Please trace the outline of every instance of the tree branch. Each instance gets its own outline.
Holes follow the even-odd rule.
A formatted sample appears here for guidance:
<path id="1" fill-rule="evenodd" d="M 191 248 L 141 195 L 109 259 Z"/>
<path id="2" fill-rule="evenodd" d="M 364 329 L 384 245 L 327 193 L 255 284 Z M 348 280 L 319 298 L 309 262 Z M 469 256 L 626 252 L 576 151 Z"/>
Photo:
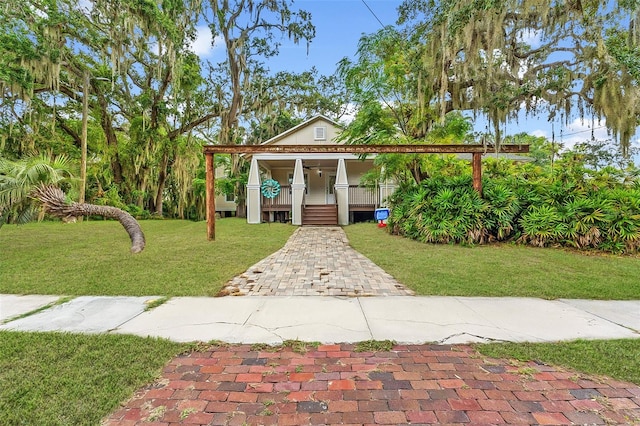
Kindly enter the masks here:
<path id="1" fill-rule="evenodd" d="M 201 117 L 186 124 L 176 129 L 175 129 L 168 133 L 168 137 L 170 140 L 174 139 L 178 136 L 186 133 L 192 130 L 196 127 L 212 119 L 220 116 L 220 112 L 214 112 Z"/>
<path id="2" fill-rule="evenodd" d="M 68 126 L 66 122 L 56 113 L 55 115 L 55 119 L 56 121 L 63 131 L 73 138 L 75 145 L 79 148 L 80 148 L 82 143 L 81 140 L 80 136 L 75 130 Z"/>

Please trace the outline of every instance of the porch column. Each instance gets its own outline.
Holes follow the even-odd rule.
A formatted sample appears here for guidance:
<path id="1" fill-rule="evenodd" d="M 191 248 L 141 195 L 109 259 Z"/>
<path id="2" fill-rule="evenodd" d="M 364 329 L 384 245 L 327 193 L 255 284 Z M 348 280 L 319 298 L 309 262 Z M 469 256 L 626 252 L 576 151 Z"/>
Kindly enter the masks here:
<path id="1" fill-rule="evenodd" d="M 247 223 L 252 224 L 257 224 L 261 223 L 261 196 L 259 170 L 257 159 L 253 156 L 251 163 L 247 186 Z"/>
<path id="2" fill-rule="evenodd" d="M 348 190 L 349 186 L 345 163 L 344 159 L 340 158 L 338 162 L 335 187 L 336 200 L 338 207 L 338 225 L 349 225 L 349 197 Z"/>
<path id="3" fill-rule="evenodd" d="M 298 158 L 295 161 L 293 180 L 291 184 L 292 192 L 292 225 L 302 225 L 302 205 L 305 189 L 304 174 L 302 162 L 302 159 Z"/>

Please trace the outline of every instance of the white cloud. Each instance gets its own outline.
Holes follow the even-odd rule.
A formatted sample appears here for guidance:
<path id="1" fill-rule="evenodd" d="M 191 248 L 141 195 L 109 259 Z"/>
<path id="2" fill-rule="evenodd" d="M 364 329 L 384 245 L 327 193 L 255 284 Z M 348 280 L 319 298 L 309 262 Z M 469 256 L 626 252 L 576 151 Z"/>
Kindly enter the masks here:
<path id="1" fill-rule="evenodd" d="M 592 140 L 592 126 L 593 128 L 593 138 L 598 141 L 604 141 L 611 140 L 612 136 L 608 134 L 604 121 L 593 121 L 593 127 L 590 119 L 575 118 L 572 122 L 565 126 L 558 126 L 557 123 L 554 131 L 551 127 L 545 128 L 538 128 L 527 133 L 539 137 L 544 137 L 550 140 L 555 137 L 555 143 L 561 143 L 565 150 L 571 149 L 577 144 L 586 142 Z"/>
<path id="2" fill-rule="evenodd" d="M 93 2 L 90 0 L 79 0 L 76 4 L 77 9 L 89 12 L 93 10 Z"/>
<path id="3" fill-rule="evenodd" d="M 526 44 L 534 48 L 538 48 L 542 43 L 542 32 L 538 30 L 530 29 L 524 30 L 519 32 L 518 37 L 518 41 Z"/>
<path id="4" fill-rule="evenodd" d="M 357 113 L 358 108 L 356 104 L 351 103 L 347 103 L 349 104 L 344 105 L 344 114 L 340 117 L 340 121 L 348 125 L 349 124 L 354 120 Z"/>
<path id="5" fill-rule="evenodd" d="M 569 149 L 579 143 L 583 143 L 589 141 L 593 138 L 596 140 L 601 141 L 611 140 L 612 136 L 607 131 L 605 121 L 594 120 L 593 122 L 589 119 L 576 118 L 561 131 L 556 133 L 556 139 L 564 144 L 565 148 Z"/>
<path id="6" fill-rule="evenodd" d="M 196 38 L 191 46 L 191 50 L 196 54 L 201 57 L 207 57 L 212 56 L 213 52 L 217 49 L 221 47 L 223 43 L 221 38 L 217 37 L 213 41 L 211 32 L 209 26 L 198 26 L 196 30 L 197 30 L 197 34 Z"/>
<path id="7" fill-rule="evenodd" d="M 547 130 L 537 129 L 529 133 L 533 136 L 538 137 L 550 138 L 550 134 L 549 133 Z"/>
<path id="8" fill-rule="evenodd" d="M 29 7 L 33 12 L 35 15 L 41 18 L 45 18 L 44 19 L 48 18 L 48 13 L 44 10 L 33 5 L 29 5 Z"/>

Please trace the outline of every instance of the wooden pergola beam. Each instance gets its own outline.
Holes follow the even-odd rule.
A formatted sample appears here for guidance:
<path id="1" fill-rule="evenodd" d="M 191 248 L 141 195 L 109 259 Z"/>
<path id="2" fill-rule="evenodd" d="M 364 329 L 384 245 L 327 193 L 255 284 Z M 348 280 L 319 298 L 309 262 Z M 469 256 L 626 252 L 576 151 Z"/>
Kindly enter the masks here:
<path id="1" fill-rule="evenodd" d="M 482 194 L 481 169 L 481 158 L 483 154 L 496 153 L 529 153 L 529 145 L 501 145 L 497 151 L 493 145 L 471 144 L 467 145 L 207 145 L 202 148 L 206 158 L 206 200 L 207 222 L 207 235 L 209 240 L 215 240 L 215 167 L 214 154 L 250 154 L 269 153 L 292 154 L 322 153 L 345 154 L 383 154 L 387 153 L 418 154 L 472 154 L 473 186 L 476 191 Z"/>
<path id="2" fill-rule="evenodd" d="M 217 154 L 221 153 L 230 154 L 287 153 L 334 153 L 355 154 L 412 153 L 438 153 L 442 154 L 473 153 L 487 154 L 492 153 L 526 153 L 530 151 L 528 145 L 501 145 L 498 151 L 493 145 L 470 144 L 466 145 L 204 145 L 203 150 L 204 154 Z"/>

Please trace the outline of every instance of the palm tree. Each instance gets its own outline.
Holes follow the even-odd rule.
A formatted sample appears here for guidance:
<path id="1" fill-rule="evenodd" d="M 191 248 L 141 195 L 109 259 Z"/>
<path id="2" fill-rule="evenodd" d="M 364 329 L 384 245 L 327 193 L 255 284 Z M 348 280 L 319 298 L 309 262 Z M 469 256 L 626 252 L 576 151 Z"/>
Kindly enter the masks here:
<path id="1" fill-rule="evenodd" d="M 40 203 L 46 212 L 66 220 L 88 215 L 100 215 L 104 217 L 117 219 L 123 226 L 130 236 L 132 243 L 131 252 L 140 253 L 145 247 L 145 238 L 137 221 L 128 213 L 112 206 L 100 206 L 82 203 L 68 203 L 65 194 L 58 186 L 69 184 L 73 185 L 77 183 L 70 171 L 71 163 L 67 156 L 59 156 L 52 159 L 44 155 L 13 161 L 0 157 L 0 226 L 5 223 L 13 223 L 20 224 L 29 222 L 35 217 Z"/>
<path id="2" fill-rule="evenodd" d="M 99 215 L 108 218 L 118 219 L 129 235 L 132 243 L 131 250 L 132 253 L 139 253 L 145 248 L 145 240 L 144 235 L 138 222 L 128 213 L 122 210 L 112 206 L 101 206 L 84 203 L 67 202 L 63 191 L 52 185 L 41 185 L 32 192 L 32 196 L 41 202 L 46 212 L 54 216 L 66 219 L 90 215 Z"/>
<path id="3" fill-rule="evenodd" d="M 29 195 L 35 188 L 43 184 L 51 184 L 60 185 L 64 183 L 76 184 L 71 172 L 72 164 L 68 157 L 62 156 L 51 158 L 44 154 L 39 156 L 28 157 L 24 159 L 13 161 L 0 157 L 0 227 L 5 223 L 26 223 L 32 220 L 37 210 L 37 205 Z"/>

